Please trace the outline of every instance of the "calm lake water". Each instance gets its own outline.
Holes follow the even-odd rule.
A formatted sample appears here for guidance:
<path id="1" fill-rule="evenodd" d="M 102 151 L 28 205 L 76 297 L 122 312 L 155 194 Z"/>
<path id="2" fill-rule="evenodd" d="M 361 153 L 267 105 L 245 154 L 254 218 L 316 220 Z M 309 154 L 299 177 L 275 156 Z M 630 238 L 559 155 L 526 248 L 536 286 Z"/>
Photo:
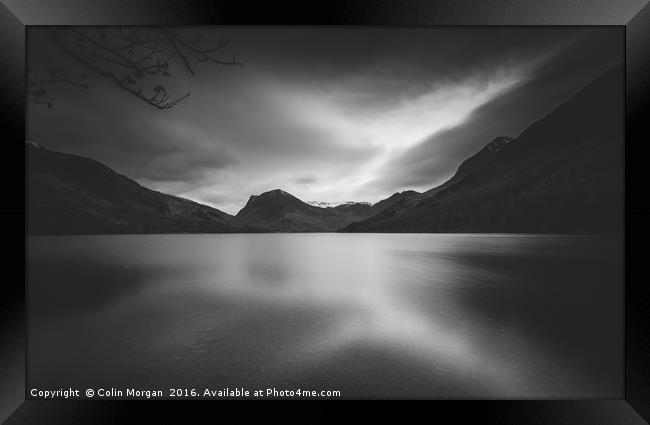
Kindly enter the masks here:
<path id="1" fill-rule="evenodd" d="M 102 387 L 153 389 L 181 388 L 214 389 L 229 387 L 325 390 L 340 390 L 343 397 L 494 398 L 621 398 L 623 390 L 623 282 L 622 239 L 613 237 L 445 234 L 237 234 L 229 235 L 140 235 L 28 237 L 29 387 Z"/>

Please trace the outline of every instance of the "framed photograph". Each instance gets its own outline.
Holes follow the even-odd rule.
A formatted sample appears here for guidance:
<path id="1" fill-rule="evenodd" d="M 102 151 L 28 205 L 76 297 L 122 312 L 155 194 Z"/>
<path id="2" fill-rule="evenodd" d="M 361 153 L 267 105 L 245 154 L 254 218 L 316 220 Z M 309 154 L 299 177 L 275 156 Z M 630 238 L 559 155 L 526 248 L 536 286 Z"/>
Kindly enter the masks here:
<path id="1" fill-rule="evenodd" d="M 0 416 L 9 424 L 138 422 L 140 416 L 190 424 L 235 400 L 274 401 L 269 414 L 287 409 L 281 401 L 418 400 L 459 423 L 644 424 L 650 417 L 648 298 L 644 291 L 642 243 L 649 227 L 642 149 L 649 132 L 641 111 L 647 100 L 650 9 L 644 2 L 566 2 L 543 6 L 531 2 L 352 2 L 305 7 L 276 4 L 256 8 L 233 2 L 68 2 L 8 2 L 2 8 L 3 112 L 12 150 L 4 174 L 9 187 L 3 212 L 15 244 L 25 243 L 6 264 L 13 272 L 3 306 L 4 377 L 0 395 Z"/>

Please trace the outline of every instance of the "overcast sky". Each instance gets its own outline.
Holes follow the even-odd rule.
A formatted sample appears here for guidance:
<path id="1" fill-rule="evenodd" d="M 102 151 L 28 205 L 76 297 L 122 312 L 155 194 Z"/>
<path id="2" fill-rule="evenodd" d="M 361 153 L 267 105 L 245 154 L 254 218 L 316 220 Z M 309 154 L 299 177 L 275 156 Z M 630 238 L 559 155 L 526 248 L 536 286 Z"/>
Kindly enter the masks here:
<path id="1" fill-rule="evenodd" d="M 235 215 L 251 195 L 279 187 L 306 201 L 378 201 L 399 190 L 428 190 L 450 177 L 461 162 L 497 136 L 515 136 L 563 102 L 606 69 L 622 61 L 623 37 L 619 28 L 362 28 L 211 27 L 186 30 L 203 34 L 206 43 L 224 36 L 231 42 L 224 54 L 237 56 L 244 66 L 228 67 L 208 63 L 196 65 L 196 75 L 188 75 L 177 62 L 172 65 L 172 86 L 179 95 L 191 90 L 191 97 L 170 110 L 159 111 L 88 71 L 90 91 L 61 86 L 48 88 L 54 108 L 28 103 L 27 138 L 50 149 L 91 157 L 151 188 L 205 203 Z M 72 67 L 74 62 L 59 54 L 42 29 L 31 27 L 28 66 L 36 74 L 48 59 Z"/>

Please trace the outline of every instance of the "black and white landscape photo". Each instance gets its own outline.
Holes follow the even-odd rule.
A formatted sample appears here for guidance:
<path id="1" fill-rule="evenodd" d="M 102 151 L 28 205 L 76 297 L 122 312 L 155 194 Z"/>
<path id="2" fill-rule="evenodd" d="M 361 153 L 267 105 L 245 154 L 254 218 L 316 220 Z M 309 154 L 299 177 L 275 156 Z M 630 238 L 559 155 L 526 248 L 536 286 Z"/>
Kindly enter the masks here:
<path id="1" fill-rule="evenodd" d="M 80 398 L 150 398 L 547 399 L 622 398 L 623 386 L 624 43 L 619 27 L 65 27 L 28 27 L 26 77 L 26 272 L 28 327 L 27 386 L 30 397 L 47 397 L 45 391 L 80 390 Z"/>

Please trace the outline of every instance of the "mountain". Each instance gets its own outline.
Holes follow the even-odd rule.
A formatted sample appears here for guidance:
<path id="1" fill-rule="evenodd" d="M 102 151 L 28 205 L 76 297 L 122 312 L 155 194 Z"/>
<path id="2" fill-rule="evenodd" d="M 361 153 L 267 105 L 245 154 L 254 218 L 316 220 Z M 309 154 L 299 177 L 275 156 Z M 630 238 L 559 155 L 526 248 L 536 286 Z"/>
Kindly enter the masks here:
<path id="1" fill-rule="evenodd" d="M 215 233 L 240 231 L 229 223 L 233 216 L 219 210 L 182 198 L 161 193 L 144 187 L 95 160 L 79 156 L 48 150 L 30 142 L 25 144 L 27 159 L 27 203 L 28 207 L 27 228 L 29 234 L 166 233 Z"/>
<path id="2" fill-rule="evenodd" d="M 332 208 L 344 205 L 353 205 L 357 204 L 368 205 L 372 205 L 371 203 L 367 202 L 356 202 L 352 201 L 340 202 L 315 201 L 307 201 L 306 203 L 310 205 L 322 208 L 326 208 L 330 207 Z"/>
<path id="3" fill-rule="evenodd" d="M 421 195 L 420 193 L 412 190 L 408 190 L 410 191 L 397 192 L 389 197 L 374 204 L 371 209 L 371 216 L 376 214 L 392 206 L 400 205 L 404 203 Z"/>
<path id="4" fill-rule="evenodd" d="M 353 222 L 362 220 L 391 204 L 385 200 L 373 205 L 366 202 L 348 202 L 330 205 L 323 203 L 318 206 L 310 205 L 281 190 L 275 190 L 251 196 L 245 207 L 234 217 L 217 209 L 182 198 L 158 192 L 142 186 L 128 177 L 119 174 L 99 162 L 89 158 L 48 150 L 33 142 L 26 141 L 27 165 L 28 234 L 103 234 L 130 233 L 224 233 L 247 232 L 326 232 L 335 231 Z"/>
<path id="5" fill-rule="evenodd" d="M 349 225 L 342 231 L 353 232 L 520 232 L 543 233 L 617 233 L 622 231 L 623 192 L 624 126 L 623 67 L 619 65 L 607 71 L 557 108 L 530 126 L 515 139 L 498 137 L 476 154 L 462 163 L 453 177 L 443 184 L 420 195 L 399 201 L 364 220 Z"/>
<path id="6" fill-rule="evenodd" d="M 332 207 L 326 208 L 333 211 L 346 217 L 346 225 L 350 222 L 355 222 L 366 218 L 373 214 L 375 210 L 372 208 L 372 204 L 365 202 L 348 202 Z"/>
<path id="7" fill-rule="evenodd" d="M 515 139 L 511 137 L 501 136 L 494 139 L 486 145 L 478 152 L 466 160 L 462 162 L 454 176 L 443 184 L 427 191 L 422 194 L 421 199 L 432 197 L 441 191 L 457 183 L 467 175 L 480 169 L 493 160 L 497 153 L 503 149 L 508 144 Z"/>
<path id="8" fill-rule="evenodd" d="M 360 220 L 369 216 L 371 212 L 371 206 L 366 203 L 347 203 L 332 207 L 320 207 L 311 205 L 284 191 L 277 189 L 257 195 L 252 195 L 245 206 L 234 218 L 231 223 L 236 226 L 248 226 L 256 229 L 275 232 L 326 232 L 335 231 L 354 221 Z"/>

